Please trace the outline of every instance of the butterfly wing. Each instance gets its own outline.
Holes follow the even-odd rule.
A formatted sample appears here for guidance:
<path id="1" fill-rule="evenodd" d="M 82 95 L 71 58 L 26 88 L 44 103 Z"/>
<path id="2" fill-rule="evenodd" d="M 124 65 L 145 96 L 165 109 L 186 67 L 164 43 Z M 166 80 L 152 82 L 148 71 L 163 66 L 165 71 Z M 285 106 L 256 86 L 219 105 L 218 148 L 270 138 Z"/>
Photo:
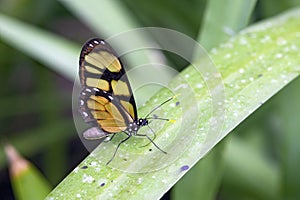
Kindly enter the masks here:
<path id="1" fill-rule="evenodd" d="M 129 123 L 135 121 L 137 118 L 137 111 L 135 102 L 130 85 L 123 66 L 117 55 L 108 43 L 100 39 L 90 39 L 83 47 L 80 56 L 79 65 L 80 63 L 79 75 L 81 84 L 83 89 L 82 90 L 79 101 L 80 108 L 79 110 L 86 122 L 94 126 L 98 126 L 102 130 L 108 133 L 115 133 L 123 131 L 127 128 Z"/>

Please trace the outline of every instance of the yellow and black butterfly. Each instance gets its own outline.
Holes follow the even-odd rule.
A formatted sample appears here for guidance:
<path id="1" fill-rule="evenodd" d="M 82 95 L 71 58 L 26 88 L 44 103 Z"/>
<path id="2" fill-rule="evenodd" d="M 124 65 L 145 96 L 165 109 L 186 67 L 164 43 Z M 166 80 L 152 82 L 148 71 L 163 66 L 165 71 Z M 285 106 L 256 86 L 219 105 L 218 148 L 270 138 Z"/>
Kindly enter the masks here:
<path id="1" fill-rule="evenodd" d="M 101 39 L 95 38 L 86 42 L 81 51 L 79 65 L 79 74 L 82 90 L 79 99 L 79 110 L 85 122 L 91 124 L 94 128 L 85 131 L 83 136 L 87 139 L 99 139 L 122 132 L 128 136 L 119 143 L 112 157 L 107 163 L 108 164 L 112 161 L 115 156 L 120 145 L 133 136 L 141 136 L 145 137 L 162 152 L 167 153 L 159 148 L 149 136 L 145 134 L 139 134 L 138 131 L 142 126 L 148 126 L 150 120 L 158 117 L 149 117 L 153 112 L 164 104 L 173 99 L 173 97 L 168 99 L 164 102 L 155 108 L 144 118 L 138 118 L 136 105 L 128 79 L 123 66 L 117 55 L 108 43 Z M 167 120 L 169 119 L 159 118 L 158 119 Z M 150 129 L 153 133 L 155 138 L 155 133 Z"/>

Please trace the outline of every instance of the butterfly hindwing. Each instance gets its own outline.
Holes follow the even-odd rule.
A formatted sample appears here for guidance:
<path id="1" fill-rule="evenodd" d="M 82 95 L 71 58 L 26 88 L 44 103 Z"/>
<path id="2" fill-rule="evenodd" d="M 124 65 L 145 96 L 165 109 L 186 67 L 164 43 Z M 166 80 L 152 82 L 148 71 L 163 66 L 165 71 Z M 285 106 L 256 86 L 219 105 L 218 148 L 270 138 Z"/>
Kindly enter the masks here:
<path id="1" fill-rule="evenodd" d="M 104 131 L 108 133 L 115 133 L 123 131 L 127 128 L 129 123 L 135 121 L 137 118 L 137 113 L 136 106 L 130 85 L 123 66 L 113 49 L 104 41 L 100 39 L 90 39 L 83 47 L 80 56 L 80 69 L 79 71 L 80 81 L 83 88 L 80 97 L 80 111 L 85 121 L 93 125 L 99 127 Z"/>

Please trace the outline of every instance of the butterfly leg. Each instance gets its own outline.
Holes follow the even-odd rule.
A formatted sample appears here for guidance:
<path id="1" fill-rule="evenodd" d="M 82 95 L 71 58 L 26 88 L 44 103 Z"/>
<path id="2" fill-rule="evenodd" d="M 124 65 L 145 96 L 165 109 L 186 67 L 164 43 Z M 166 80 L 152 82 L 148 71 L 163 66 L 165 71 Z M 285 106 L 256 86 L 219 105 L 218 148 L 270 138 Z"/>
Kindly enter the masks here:
<path id="1" fill-rule="evenodd" d="M 152 139 L 152 141 L 154 141 L 156 137 L 156 135 L 152 128 L 148 125 L 147 125 L 150 130 L 154 136 Z M 147 145 L 139 146 L 142 148 L 148 146 L 151 142 L 151 141 L 146 144 Z"/>
<path id="2" fill-rule="evenodd" d="M 106 164 L 107 165 L 113 160 L 121 144 L 128 140 L 130 138 L 131 138 L 132 135 L 128 134 L 129 133 L 123 132 L 129 137 L 127 137 L 120 142 L 117 146 L 115 151 L 112 157 Z"/>
<path id="3" fill-rule="evenodd" d="M 166 154 L 168 153 L 163 150 L 156 144 L 155 143 L 148 135 L 144 134 L 136 134 L 136 136 L 141 136 L 145 137 L 158 149 L 162 152 Z"/>
<path id="4" fill-rule="evenodd" d="M 102 142 L 106 142 L 105 143 L 112 141 L 112 140 L 116 134 L 113 134 L 110 138 L 106 140 L 106 139 Z"/>

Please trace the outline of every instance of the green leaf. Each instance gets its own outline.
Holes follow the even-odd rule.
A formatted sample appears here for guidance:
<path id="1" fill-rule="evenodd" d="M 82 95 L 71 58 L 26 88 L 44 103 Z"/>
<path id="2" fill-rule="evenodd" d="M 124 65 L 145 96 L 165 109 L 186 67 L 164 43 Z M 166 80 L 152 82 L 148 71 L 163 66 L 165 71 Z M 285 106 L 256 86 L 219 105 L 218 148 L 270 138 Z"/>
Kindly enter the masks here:
<path id="1" fill-rule="evenodd" d="M 48 66 L 53 70 L 70 79 L 73 80 L 77 73 L 77 67 L 73 67 L 78 65 L 78 58 L 80 47 L 71 42 L 67 41 L 61 37 L 39 29 L 35 27 L 25 23 L 16 20 L 7 16 L 0 14 L 0 38 L 9 43 L 16 48 L 29 55 Z"/>
<path id="2" fill-rule="evenodd" d="M 299 166 L 300 162 L 299 155 L 300 149 L 299 142 L 300 138 L 299 131 L 299 122 L 300 104 L 299 106 L 300 98 L 299 91 L 300 83 L 300 79 L 298 79 L 286 87 L 277 97 L 276 107 L 274 110 L 276 114 L 275 118 L 279 126 L 274 127 L 272 131 L 275 132 L 278 137 L 276 143 L 279 147 L 280 167 L 281 165 L 280 171 L 282 176 L 281 183 L 282 198 L 291 199 L 297 199 L 300 194 L 300 173 L 297 166 Z"/>
<path id="3" fill-rule="evenodd" d="M 251 145 L 244 141 L 235 137 L 230 137 L 224 153 L 225 167 L 224 180 L 222 186 L 222 190 L 226 194 L 232 198 L 240 199 L 242 197 L 246 197 L 254 199 L 281 199 L 279 195 L 280 193 L 280 177 L 277 169 L 273 162 L 269 162 L 267 158 L 253 145 Z M 232 133 L 235 135 L 237 132 Z"/>
<path id="4" fill-rule="evenodd" d="M 116 1 L 112 1 L 102 0 L 101 1 L 95 0 L 91 0 L 87 3 L 83 1 L 75 0 L 77 1 L 60 0 L 60 2 L 70 9 L 70 10 L 89 26 L 98 33 L 105 37 L 114 35 L 129 30 L 133 28 L 138 27 L 137 23 L 134 18 L 131 14 L 124 6 L 121 2 Z"/>
<path id="5" fill-rule="evenodd" d="M 123 199 L 127 198 L 134 199 L 158 199 L 180 179 L 185 173 L 187 168 L 191 167 L 236 126 L 272 96 L 299 75 L 300 67 L 299 53 L 300 43 L 300 9 L 295 9 L 276 17 L 257 24 L 243 31 L 218 48 L 213 49 L 210 55 L 222 76 L 226 94 L 226 99 L 219 103 L 224 105 L 226 110 L 224 123 L 222 131 L 208 135 L 207 126 L 211 120 L 221 116 L 211 116 L 211 107 L 209 99 L 210 95 L 204 88 L 198 87 L 205 84 L 193 67 L 189 67 L 181 73 L 181 77 L 187 77 L 189 85 L 196 91 L 197 104 L 189 104 L 190 98 L 183 89 L 180 103 L 187 103 L 187 107 L 182 111 L 183 123 L 179 119 L 177 123 L 165 125 L 162 131 L 158 133 L 156 140 L 163 148 L 169 146 L 173 147 L 170 155 L 178 154 L 179 158 L 163 167 L 163 162 L 159 157 L 168 158 L 158 151 L 152 152 L 161 163 L 160 167 L 147 157 L 149 149 L 145 148 L 137 150 L 139 154 L 133 157 L 129 163 L 117 157 L 112 163 L 117 161 L 125 163 L 121 171 L 105 165 L 112 153 L 108 148 L 114 149 L 113 142 L 99 145 L 72 173 L 53 190 L 48 199 L 58 199 L 63 196 L 67 198 L 83 197 L 87 199 Z M 186 141 L 165 141 L 169 144 L 160 143 L 167 134 L 171 135 L 182 128 L 187 130 L 180 133 L 192 140 L 185 152 L 181 142 Z M 166 107 L 165 111 L 168 116 L 174 113 L 180 119 L 178 108 Z M 154 97 L 158 102 L 163 101 L 169 94 L 163 90 Z M 128 141 L 127 146 L 122 146 L 123 150 L 132 151 L 136 140 Z M 140 112 L 144 113 L 152 108 L 154 102 L 150 101 Z M 152 164 L 155 168 L 151 171 L 145 168 L 144 173 L 128 173 L 132 171 L 143 171 L 143 166 L 150 167 Z M 177 86 L 183 85 L 178 76 L 170 85 Z M 194 116 L 194 110 L 198 107 L 201 112 L 201 116 Z M 199 127 L 192 127 L 197 122 Z M 194 132 L 189 130 L 193 128 Z"/>
<path id="6" fill-rule="evenodd" d="M 51 145 L 63 140 L 65 140 L 73 135 L 72 132 L 74 129 L 74 122 L 70 120 L 71 121 L 65 121 L 61 118 L 54 121 L 50 124 L 46 124 L 42 126 L 35 128 L 31 130 L 21 132 L 17 137 L 9 137 L 9 141 L 21 152 L 26 156 L 32 156 L 35 152 L 39 151 L 49 144 Z M 5 166 L 6 162 L 5 155 L 3 149 L 4 148 L 0 148 L 0 167 Z M 38 137 L 37 135 L 38 132 Z"/>
<path id="7" fill-rule="evenodd" d="M 239 1 L 241 0 L 225 0 L 221 1 L 215 0 L 210 0 L 205 11 L 203 27 L 202 25 L 201 30 L 199 41 L 206 49 L 210 49 L 229 39 L 233 35 L 245 27 L 245 24 L 248 24 L 253 10 L 257 0 Z"/>
<path id="8" fill-rule="evenodd" d="M 10 172 L 10 176 L 14 192 L 16 199 L 23 200 L 29 199 L 34 200 L 44 199 L 51 189 L 51 186 L 38 170 L 30 163 L 22 157 L 21 157 L 13 146 L 6 144 L 5 147 L 5 151 L 10 164 L 9 168 Z"/>

